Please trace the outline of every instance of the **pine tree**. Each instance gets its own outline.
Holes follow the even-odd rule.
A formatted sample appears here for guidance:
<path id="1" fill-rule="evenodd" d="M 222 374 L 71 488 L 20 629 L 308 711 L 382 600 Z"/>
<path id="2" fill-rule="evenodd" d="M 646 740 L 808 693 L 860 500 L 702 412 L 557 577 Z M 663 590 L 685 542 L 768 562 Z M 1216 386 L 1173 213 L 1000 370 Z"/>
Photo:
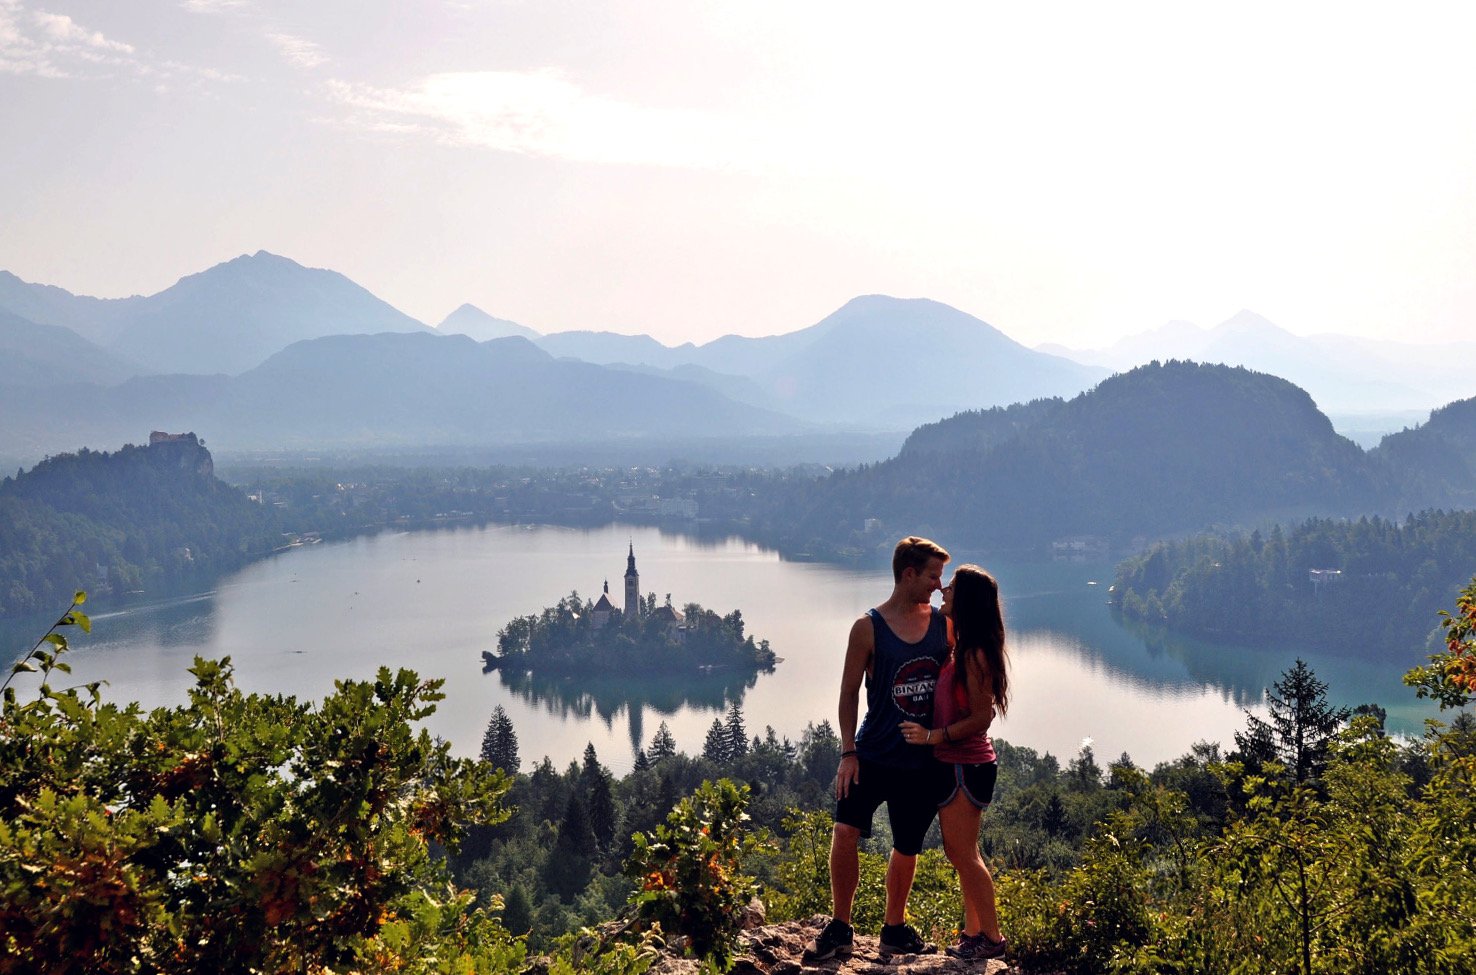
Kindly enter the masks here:
<path id="1" fill-rule="evenodd" d="M 730 705 L 727 716 L 726 731 L 728 738 L 728 754 L 729 760 L 734 760 L 748 754 L 750 747 L 741 709 L 736 699 Z"/>
<path id="2" fill-rule="evenodd" d="M 483 738 L 481 749 L 481 757 L 495 767 L 511 773 L 518 773 L 520 766 L 520 761 L 518 753 L 518 739 L 511 721 L 502 706 L 498 705 L 493 711 Z"/>
<path id="3" fill-rule="evenodd" d="M 726 764 L 729 760 L 730 739 L 727 730 L 721 720 L 715 718 L 706 736 L 703 751 L 703 757 L 716 764 Z"/>
<path id="4" fill-rule="evenodd" d="M 566 903 L 574 900 L 586 887 L 591 877 L 593 861 L 597 853 L 597 842 L 591 826 L 589 813 L 584 799 L 576 792 L 569 799 L 559 826 L 557 839 L 544 865 L 544 881 L 548 889 Z"/>
<path id="5" fill-rule="evenodd" d="M 649 771 L 651 767 L 651 763 L 649 758 L 645 749 L 640 749 L 637 754 L 634 763 L 634 771 L 639 772 Z"/>
<path id="6" fill-rule="evenodd" d="M 579 773 L 577 788 L 585 799 L 590 827 L 600 853 L 608 853 L 613 847 L 618 825 L 618 815 L 613 798 L 609 772 L 599 763 L 596 750 L 592 743 L 587 743 Z"/>
<path id="7" fill-rule="evenodd" d="M 1269 723 L 1247 712 L 1248 726 L 1246 733 L 1235 732 L 1236 747 L 1247 757 L 1262 758 L 1269 751 L 1274 759 L 1280 761 L 1298 784 L 1317 778 L 1326 764 L 1328 744 L 1349 713 L 1348 709 L 1332 707 L 1326 700 L 1327 684 L 1319 680 L 1307 664 L 1299 658 L 1267 692 Z"/>
<path id="8" fill-rule="evenodd" d="M 589 804 L 590 825 L 600 851 L 606 854 L 613 851 L 618 831 L 618 813 L 616 809 L 608 776 L 600 775 L 595 781 L 589 797 Z"/>
<path id="9" fill-rule="evenodd" d="M 652 739 L 648 752 L 652 764 L 656 764 L 675 755 L 677 750 L 675 739 L 666 723 L 662 721 Z"/>
<path id="10" fill-rule="evenodd" d="M 594 783 L 605 776 L 605 771 L 599 763 L 596 750 L 590 741 L 583 754 L 582 764 L 579 775 L 581 787 L 587 791 L 593 788 Z"/>
<path id="11" fill-rule="evenodd" d="M 521 884 L 513 884 L 505 897 L 502 918 L 503 926 L 510 932 L 516 935 L 526 934 L 532 928 L 532 907 L 528 894 Z"/>
<path id="12" fill-rule="evenodd" d="M 1058 793 L 1052 791 L 1042 812 L 1042 828 L 1049 836 L 1058 838 L 1066 834 L 1069 826 L 1069 822 L 1064 805 Z"/>

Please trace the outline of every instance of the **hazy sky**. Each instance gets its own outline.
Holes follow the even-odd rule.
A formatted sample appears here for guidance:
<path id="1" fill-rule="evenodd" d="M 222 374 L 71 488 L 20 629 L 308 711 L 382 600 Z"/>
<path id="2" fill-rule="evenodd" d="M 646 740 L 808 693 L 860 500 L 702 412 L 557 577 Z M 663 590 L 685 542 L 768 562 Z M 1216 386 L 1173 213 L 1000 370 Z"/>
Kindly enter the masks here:
<path id="1" fill-rule="evenodd" d="M 320 0 L 0 0 L 0 268 L 79 293 L 109 296 L 160 291 L 182 275 L 260 248 L 342 272 L 410 314 L 434 324 L 464 301 L 547 332 L 574 327 L 649 333 L 667 342 L 783 332 L 813 323 L 858 293 L 932 297 L 984 318 L 1020 341 L 1092 346 L 1178 318 L 1210 326 L 1246 306 L 1299 334 L 1328 331 L 1436 342 L 1476 332 L 1476 3 L 902 3 L 642 0 L 632 3 Z"/>

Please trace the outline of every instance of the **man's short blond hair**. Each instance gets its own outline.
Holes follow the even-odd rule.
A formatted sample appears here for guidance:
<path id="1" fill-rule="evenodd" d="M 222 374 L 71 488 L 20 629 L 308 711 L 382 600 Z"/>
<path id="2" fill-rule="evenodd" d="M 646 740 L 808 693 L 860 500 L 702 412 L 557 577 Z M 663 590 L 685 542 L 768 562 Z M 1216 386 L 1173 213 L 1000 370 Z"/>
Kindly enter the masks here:
<path id="1" fill-rule="evenodd" d="M 900 541 L 895 548 L 892 563 L 894 581 L 900 581 L 903 572 L 908 568 L 920 573 L 932 559 L 940 559 L 946 563 L 950 558 L 949 553 L 935 542 L 918 536 L 908 536 Z"/>

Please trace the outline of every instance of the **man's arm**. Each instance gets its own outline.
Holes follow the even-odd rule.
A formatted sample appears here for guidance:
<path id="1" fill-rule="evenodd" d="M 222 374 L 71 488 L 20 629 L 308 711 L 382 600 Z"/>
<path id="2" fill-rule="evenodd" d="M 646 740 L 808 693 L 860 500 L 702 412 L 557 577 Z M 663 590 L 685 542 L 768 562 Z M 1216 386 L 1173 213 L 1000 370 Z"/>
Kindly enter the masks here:
<path id="1" fill-rule="evenodd" d="M 850 631 L 840 690 L 838 716 L 842 753 L 836 781 L 836 793 L 838 800 L 847 795 L 851 784 L 859 781 L 859 762 L 855 754 L 855 737 L 858 721 L 860 688 L 870 664 L 874 648 L 874 631 L 869 617 L 863 616 L 856 621 Z"/>

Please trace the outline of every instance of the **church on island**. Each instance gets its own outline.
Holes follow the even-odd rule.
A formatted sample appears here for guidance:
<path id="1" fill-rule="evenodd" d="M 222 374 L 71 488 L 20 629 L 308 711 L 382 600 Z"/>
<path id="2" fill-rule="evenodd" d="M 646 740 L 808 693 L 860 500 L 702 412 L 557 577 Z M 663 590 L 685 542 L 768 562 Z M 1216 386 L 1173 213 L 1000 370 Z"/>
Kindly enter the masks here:
<path id="1" fill-rule="evenodd" d="M 632 619 L 639 618 L 643 615 L 643 603 L 640 594 L 639 575 L 631 541 L 628 553 L 626 570 L 624 576 L 624 616 Z M 622 611 L 614 605 L 609 595 L 609 583 L 606 579 L 600 599 L 594 604 L 591 613 L 592 621 L 596 628 L 603 628 L 613 616 L 619 615 Z M 685 620 L 683 614 L 669 603 L 655 608 L 650 612 L 649 617 L 653 622 L 664 622 L 675 635 L 684 629 Z"/>

